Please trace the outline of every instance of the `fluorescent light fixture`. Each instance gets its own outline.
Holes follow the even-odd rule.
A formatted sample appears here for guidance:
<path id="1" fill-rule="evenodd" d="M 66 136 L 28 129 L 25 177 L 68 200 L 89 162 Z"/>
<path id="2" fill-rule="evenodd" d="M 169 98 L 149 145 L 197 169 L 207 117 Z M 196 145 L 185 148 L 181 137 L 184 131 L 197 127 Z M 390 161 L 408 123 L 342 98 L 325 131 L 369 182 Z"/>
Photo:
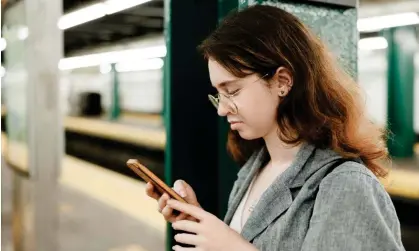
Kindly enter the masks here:
<path id="1" fill-rule="evenodd" d="M 117 12 L 125 10 L 144 3 L 151 1 L 152 0 L 109 0 L 98 3 L 89 6 L 69 13 L 62 16 L 58 22 L 58 27 L 63 30 L 94 20 L 98 19 L 106 15 L 110 15 Z"/>
<path id="2" fill-rule="evenodd" d="M 2 51 L 6 49 L 7 45 L 6 39 L 4 38 L 0 38 L 0 51 Z"/>
<path id="3" fill-rule="evenodd" d="M 2 79 L 5 75 L 6 71 L 4 67 L 2 65 L 0 68 L 0 76 Z"/>
<path id="4" fill-rule="evenodd" d="M 359 40 L 358 44 L 359 50 L 373 50 L 384 49 L 388 47 L 388 43 L 386 39 L 383 37 L 371 37 L 369 38 L 364 38 Z"/>
<path id="5" fill-rule="evenodd" d="M 102 3 L 97 3 L 99 4 L 94 4 L 84 8 L 75 11 L 64 15 L 59 19 L 58 23 L 58 27 L 63 30 L 66 29 L 82 24 L 102 17 L 106 15 L 106 9 L 105 11 L 106 6 Z"/>
<path id="6" fill-rule="evenodd" d="M 407 12 L 409 13 L 404 13 L 389 15 L 372 17 L 364 18 L 359 19 L 357 23 L 358 29 L 361 32 L 369 32 L 378 31 L 387 28 L 402 26 L 417 24 L 419 24 L 419 15 L 414 12 Z"/>
<path id="7" fill-rule="evenodd" d="M 166 48 L 163 44 L 158 46 L 149 47 L 145 48 L 131 49 L 119 51 L 114 51 L 94 54 L 65 58 L 60 60 L 59 65 L 59 70 L 67 70 L 79 68 L 95 66 L 99 66 L 103 64 L 107 64 L 120 62 L 125 61 L 133 61 L 137 60 L 155 58 L 164 57 L 166 54 Z"/>
<path id="8" fill-rule="evenodd" d="M 100 72 L 103 74 L 106 74 L 111 72 L 111 65 L 109 64 L 101 64 L 99 68 L 100 68 Z"/>
<path id="9" fill-rule="evenodd" d="M 131 8 L 144 3 L 151 1 L 152 0 L 108 0 L 105 2 L 106 8 L 106 14 L 108 15 Z"/>
<path id="10" fill-rule="evenodd" d="M 17 36 L 19 40 L 24 40 L 28 37 L 29 33 L 28 27 L 21 27 L 19 28 L 18 28 L 17 32 Z"/>
<path id="11" fill-rule="evenodd" d="M 131 61 L 126 61 L 120 62 L 116 64 L 116 71 L 121 72 L 141 71 L 162 69 L 164 62 L 161 58 L 154 58 L 152 59 L 151 59 L 135 61 L 129 62 Z"/>

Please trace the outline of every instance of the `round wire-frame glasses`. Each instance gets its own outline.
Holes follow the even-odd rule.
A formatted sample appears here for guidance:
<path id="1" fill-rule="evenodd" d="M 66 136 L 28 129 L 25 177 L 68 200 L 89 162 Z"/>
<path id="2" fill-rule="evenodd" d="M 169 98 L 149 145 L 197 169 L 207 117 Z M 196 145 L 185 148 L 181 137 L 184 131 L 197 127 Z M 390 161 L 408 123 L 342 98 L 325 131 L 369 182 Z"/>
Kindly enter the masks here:
<path id="1" fill-rule="evenodd" d="M 218 93 L 214 95 L 209 94 L 208 97 L 210 101 L 217 110 L 218 110 L 220 103 L 223 103 L 224 107 L 231 113 L 233 114 L 237 114 L 238 113 L 238 109 L 233 99 L 236 96 L 246 87 L 270 75 L 271 74 L 267 73 L 253 82 L 248 84 L 235 93 L 231 94 Z"/>

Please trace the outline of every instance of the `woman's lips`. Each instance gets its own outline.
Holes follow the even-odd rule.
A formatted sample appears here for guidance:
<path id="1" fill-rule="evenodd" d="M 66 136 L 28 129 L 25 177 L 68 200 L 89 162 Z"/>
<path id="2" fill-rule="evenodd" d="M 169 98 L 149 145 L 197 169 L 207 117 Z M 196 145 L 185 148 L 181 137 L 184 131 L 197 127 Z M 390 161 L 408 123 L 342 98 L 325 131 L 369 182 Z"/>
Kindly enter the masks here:
<path id="1" fill-rule="evenodd" d="M 233 130 L 237 128 L 241 123 L 242 125 L 242 122 L 238 121 L 233 121 L 229 122 L 230 124 L 231 129 L 233 129 Z"/>

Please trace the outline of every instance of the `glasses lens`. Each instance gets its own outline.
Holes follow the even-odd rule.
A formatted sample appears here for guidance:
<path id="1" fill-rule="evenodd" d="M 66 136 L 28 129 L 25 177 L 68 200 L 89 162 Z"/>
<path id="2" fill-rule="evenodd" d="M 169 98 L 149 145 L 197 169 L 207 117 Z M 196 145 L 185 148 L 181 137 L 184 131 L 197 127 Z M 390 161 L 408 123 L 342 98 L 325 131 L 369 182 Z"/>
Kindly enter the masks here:
<path id="1" fill-rule="evenodd" d="M 220 103 L 222 103 L 223 104 L 225 109 L 226 109 L 233 114 L 237 114 L 237 108 L 235 104 L 230 98 L 225 95 L 221 94 L 217 94 L 215 97 L 211 95 L 208 95 L 209 99 L 216 109 L 218 109 Z"/>
<path id="2" fill-rule="evenodd" d="M 217 94 L 216 97 L 212 96 L 213 95 L 208 95 L 208 97 L 211 102 L 216 109 L 218 109 L 219 103 L 219 99 Z"/>
<path id="3" fill-rule="evenodd" d="M 232 100 L 232 99 L 226 96 L 222 95 L 223 98 L 221 100 L 225 106 L 232 114 L 236 114 L 237 113 L 237 109 L 235 104 Z"/>

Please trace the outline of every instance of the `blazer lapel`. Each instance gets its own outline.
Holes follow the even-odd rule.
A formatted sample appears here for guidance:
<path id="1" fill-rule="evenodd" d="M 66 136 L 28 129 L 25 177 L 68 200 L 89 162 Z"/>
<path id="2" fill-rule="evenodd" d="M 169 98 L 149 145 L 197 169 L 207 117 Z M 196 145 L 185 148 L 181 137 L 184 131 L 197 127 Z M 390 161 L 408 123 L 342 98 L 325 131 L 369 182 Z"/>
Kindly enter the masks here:
<path id="1" fill-rule="evenodd" d="M 246 240 L 251 241 L 273 221 L 285 211 L 289 208 L 292 202 L 292 198 L 290 190 L 285 186 L 281 184 L 274 184 L 265 192 L 263 196 L 246 222 L 244 226 L 241 234 Z"/>
<path id="2" fill-rule="evenodd" d="M 243 237 L 250 242 L 272 222 L 287 210 L 292 203 L 292 197 L 290 189 L 291 184 L 314 151 L 314 146 L 306 144 L 303 144 L 292 165 L 282 174 L 278 176 L 272 184 L 262 195 L 254 210 L 250 215 L 243 228 L 242 233 Z M 244 185 L 240 192 L 240 196 L 235 197 L 234 211 L 239 203 L 253 176 L 246 178 L 246 185 Z"/>

